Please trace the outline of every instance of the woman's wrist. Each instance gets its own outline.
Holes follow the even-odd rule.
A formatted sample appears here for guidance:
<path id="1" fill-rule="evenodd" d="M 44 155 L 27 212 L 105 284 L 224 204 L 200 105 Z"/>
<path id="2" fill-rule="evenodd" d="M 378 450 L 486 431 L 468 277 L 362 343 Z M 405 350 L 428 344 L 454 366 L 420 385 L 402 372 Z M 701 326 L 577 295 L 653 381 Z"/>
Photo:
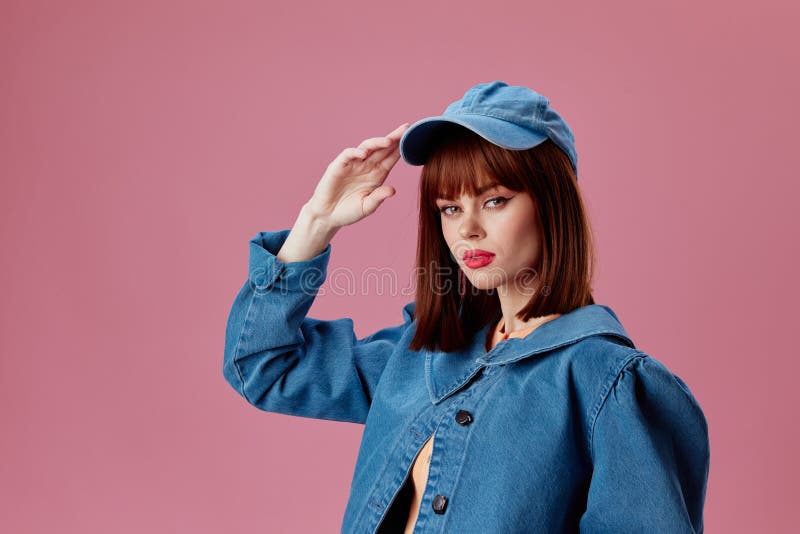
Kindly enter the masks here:
<path id="1" fill-rule="evenodd" d="M 294 225 L 277 255 L 278 259 L 284 263 L 309 260 L 323 252 L 339 228 L 331 225 L 327 218 L 313 210 L 308 204 L 304 204 L 299 213 Z"/>

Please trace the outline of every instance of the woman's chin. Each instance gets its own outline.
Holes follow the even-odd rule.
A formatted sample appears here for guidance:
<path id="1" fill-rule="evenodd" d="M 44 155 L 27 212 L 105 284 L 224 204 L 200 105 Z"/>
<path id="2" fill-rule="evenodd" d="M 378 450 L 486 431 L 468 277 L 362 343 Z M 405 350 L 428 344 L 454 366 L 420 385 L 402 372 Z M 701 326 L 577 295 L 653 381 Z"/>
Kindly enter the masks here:
<path id="1" fill-rule="evenodd" d="M 485 271 L 487 272 L 474 273 L 468 277 L 469 282 L 477 289 L 483 291 L 493 290 L 505 284 L 506 277 L 504 273 L 496 271 L 495 272 Z"/>

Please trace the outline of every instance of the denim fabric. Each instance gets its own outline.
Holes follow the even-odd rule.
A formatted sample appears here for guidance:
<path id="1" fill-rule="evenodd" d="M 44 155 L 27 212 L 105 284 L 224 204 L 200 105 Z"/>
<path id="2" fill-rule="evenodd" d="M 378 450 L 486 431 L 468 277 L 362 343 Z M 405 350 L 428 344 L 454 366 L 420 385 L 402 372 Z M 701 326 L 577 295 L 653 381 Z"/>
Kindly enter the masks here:
<path id="1" fill-rule="evenodd" d="M 410 351 L 407 347 L 415 329 L 413 301 L 402 307 L 402 323 L 357 339 L 351 318 L 323 321 L 306 315 L 325 277 L 332 246 L 308 261 L 283 263 L 275 257 L 290 230 L 258 233 L 250 242 L 249 277 L 235 298 L 227 324 L 223 368 L 224 378 L 248 402 L 261 410 L 299 416 L 365 424 L 341 531 L 345 533 L 374 533 L 408 475 L 414 458 L 426 439 L 435 432 L 432 458 L 415 532 L 446 533 L 599 532 L 701 532 L 709 463 L 708 428 L 702 410 L 686 384 L 659 361 L 637 349 L 610 307 L 597 304 L 581 307 L 539 326 L 529 336 L 501 341 L 488 354 L 482 346 L 489 324 L 460 352 Z M 458 411 L 469 411 L 470 421 L 457 416 Z"/>

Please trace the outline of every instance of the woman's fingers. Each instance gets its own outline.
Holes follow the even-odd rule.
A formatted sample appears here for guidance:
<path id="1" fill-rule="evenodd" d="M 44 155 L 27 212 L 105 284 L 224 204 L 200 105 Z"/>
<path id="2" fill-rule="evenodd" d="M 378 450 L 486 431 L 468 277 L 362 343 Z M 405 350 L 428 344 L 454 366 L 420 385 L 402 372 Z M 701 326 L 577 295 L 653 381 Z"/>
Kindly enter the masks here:
<path id="1" fill-rule="evenodd" d="M 379 163 L 384 169 L 388 173 L 393 167 L 400 158 L 401 157 L 399 147 L 397 144 L 392 152 L 389 153 L 384 160 Z"/>
<path id="2" fill-rule="evenodd" d="M 368 160 L 377 165 L 381 165 L 385 170 L 390 170 L 399 158 L 399 140 L 403 133 L 409 125 L 409 123 L 404 123 L 386 136 L 382 137 L 368 138 L 361 142 L 358 147 L 348 147 L 341 152 L 333 162 L 345 166 L 354 161 L 360 161 Z"/>
<path id="3" fill-rule="evenodd" d="M 391 139 L 400 139 L 407 128 L 409 127 L 410 123 L 405 123 L 402 124 L 397 128 L 386 136 Z"/>
<path id="4" fill-rule="evenodd" d="M 362 200 L 362 211 L 365 216 L 374 213 L 387 197 L 388 198 L 396 193 L 395 188 L 389 185 L 381 185 L 373 190 L 373 191 Z"/>
<path id="5" fill-rule="evenodd" d="M 382 137 L 377 137 L 364 140 L 359 146 L 361 148 L 366 148 L 370 150 L 373 150 L 381 148 L 388 148 L 394 143 L 398 141 L 409 124 L 410 123 L 404 123 L 391 132 L 386 136 Z"/>
<path id="6" fill-rule="evenodd" d="M 366 144 L 366 147 L 370 152 L 367 157 L 373 162 L 386 167 L 384 163 L 387 159 L 395 158 L 389 165 L 387 170 L 392 167 L 399 157 L 399 140 L 409 125 L 409 123 L 404 123 L 386 136 L 381 138 L 373 138 L 369 140 L 365 140 L 362 145 Z"/>
<path id="7" fill-rule="evenodd" d="M 374 150 L 380 148 L 385 148 L 391 145 L 393 141 L 387 137 L 377 137 L 364 140 L 359 146 L 359 148 L 363 148 L 369 150 Z"/>
<path id="8" fill-rule="evenodd" d="M 346 164 L 352 160 L 357 159 L 362 159 L 366 158 L 369 153 L 366 148 L 354 147 L 348 147 L 341 151 L 334 161 L 336 163 Z"/>

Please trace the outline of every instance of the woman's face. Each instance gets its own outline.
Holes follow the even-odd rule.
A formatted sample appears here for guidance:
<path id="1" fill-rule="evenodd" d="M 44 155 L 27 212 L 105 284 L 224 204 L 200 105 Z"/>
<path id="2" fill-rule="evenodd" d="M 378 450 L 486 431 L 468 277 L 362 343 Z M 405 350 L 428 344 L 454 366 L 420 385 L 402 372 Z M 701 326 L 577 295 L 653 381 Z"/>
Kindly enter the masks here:
<path id="1" fill-rule="evenodd" d="M 481 290 L 497 288 L 499 292 L 506 291 L 523 292 L 530 295 L 539 274 L 533 268 L 539 264 L 541 251 L 540 231 L 535 202 L 529 193 L 514 191 L 496 183 L 491 183 L 483 187 L 490 187 L 474 197 L 464 195 L 458 199 L 437 198 L 436 203 L 439 210 L 444 238 L 454 258 L 472 285 Z M 464 256 L 478 249 L 490 254 L 471 260 Z"/>

